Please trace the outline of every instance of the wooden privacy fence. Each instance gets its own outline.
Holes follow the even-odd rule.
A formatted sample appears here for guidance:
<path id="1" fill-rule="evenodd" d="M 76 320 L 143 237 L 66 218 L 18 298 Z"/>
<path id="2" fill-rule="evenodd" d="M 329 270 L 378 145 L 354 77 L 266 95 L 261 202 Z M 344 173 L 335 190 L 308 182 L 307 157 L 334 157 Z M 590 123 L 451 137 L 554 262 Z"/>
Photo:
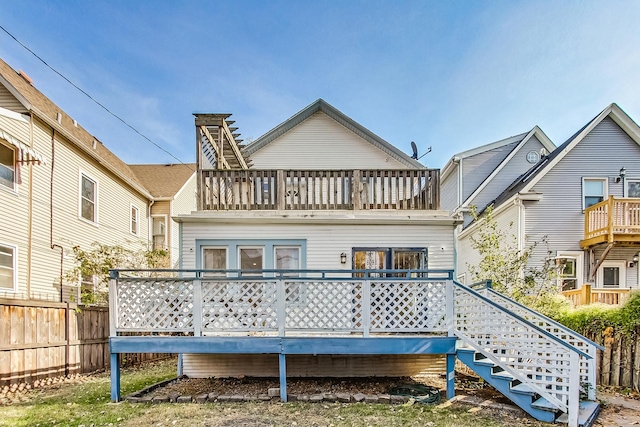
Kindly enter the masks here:
<path id="1" fill-rule="evenodd" d="M 598 365 L 597 384 L 605 386 L 616 386 L 632 388 L 637 391 L 640 391 L 640 342 L 635 338 L 640 332 L 640 327 L 632 334 L 624 335 L 619 333 L 605 334 L 592 334 L 588 337 L 593 341 L 605 347 L 604 351 L 598 352 Z"/>
<path id="2" fill-rule="evenodd" d="M 0 387 L 25 382 L 29 383 L 39 379 L 91 372 L 109 368 L 109 312 L 107 307 L 80 307 L 71 303 L 57 303 L 45 301 L 24 301 L 0 299 Z M 126 354 L 122 359 L 123 366 L 133 365 L 141 362 L 171 356 L 168 354 Z"/>

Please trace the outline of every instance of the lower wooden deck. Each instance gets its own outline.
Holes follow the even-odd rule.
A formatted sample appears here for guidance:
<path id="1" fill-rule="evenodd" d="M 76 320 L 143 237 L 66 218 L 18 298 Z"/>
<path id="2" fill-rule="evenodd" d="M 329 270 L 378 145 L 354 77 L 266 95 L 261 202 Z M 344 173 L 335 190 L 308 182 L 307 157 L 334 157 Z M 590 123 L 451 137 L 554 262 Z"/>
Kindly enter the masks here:
<path id="1" fill-rule="evenodd" d="M 111 401 L 120 401 L 120 372 L 119 365 L 120 353 L 151 353 L 158 352 L 188 354 L 277 354 L 279 358 L 280 392 L 282 401 L 286 401 L 287 355 L 447 355 L 447 398 L 453 397 L 453 372 L 457 339 L 453 337 L 428 335 L 422 336 L 396 336 L 344 337 L 306 337 L 302 336 L 286 337 L 180 336 L 114 336 L 109 339 L 111 358 Z"/>

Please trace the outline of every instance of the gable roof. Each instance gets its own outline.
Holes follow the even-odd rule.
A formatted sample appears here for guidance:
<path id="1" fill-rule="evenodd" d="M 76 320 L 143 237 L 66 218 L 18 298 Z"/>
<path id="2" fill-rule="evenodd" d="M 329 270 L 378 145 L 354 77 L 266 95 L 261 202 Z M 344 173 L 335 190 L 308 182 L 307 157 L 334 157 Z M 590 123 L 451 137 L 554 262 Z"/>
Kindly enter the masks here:
<path id="1" fill-rule="evenodd" d="M 546 157 L 541 158 L 539 162 L 519 177 L 500 195 L 491 203 L 497 207 L 509 200 L 518 193 L 528 193 L 537 182 L 560 161 L 599 124 L 607 117 L 609 117 L 640 146 L 640 128 L 616 103 L 612 103 Z"/>
<path id="2" fill-rule="evenodd" d="M 535 136 L 542 144 L 547 153 L 553 152 L 556 147 L 543 131 L 537 125 L 527 133 L 525 133 L 518 136 L 524 135 L 524 136 L 488 177 L 480 183 L 462 204 L 462 207 L 469 207 L 473 200 L 489 183 L 509 162 L 530 139 Z"/>
<path id="3" fill-rule="evenodd" d="M 391 144 L 356 122 L 322 99 L 319 99 L 282 123 L 266 133 L 245 147 L 244 151 L 249 155 L 254 153 L 266 146 L 310 117 L 317 112 L 322 112 L 338 123 L 398 161 L 412 168 L 424 169 L 426 167 Z"/>
<path id="4" fill-rule="evenodd" d="M 84 129 L 74 120 L 65 113 L 54 103 L 5 62 L 0 58 L 0 83 L 8 89 L 28 110 L 68 139 L 74 145 L 105 167 L 141 194 L 150 199 L 151 195 L 126 164 L 102 144 L 99 140 Z M 62 116 L 58 123 L 58 114 Z"/>
<path id="5" fill-rule="evenodd" d="M 184 186 L 187 181 L 195 174 L 196 164 L 139 164 L 137 165 L 129 165 L 130 168 L 149 191 L 155 199 L 170 198 L 174 197 Z"/>

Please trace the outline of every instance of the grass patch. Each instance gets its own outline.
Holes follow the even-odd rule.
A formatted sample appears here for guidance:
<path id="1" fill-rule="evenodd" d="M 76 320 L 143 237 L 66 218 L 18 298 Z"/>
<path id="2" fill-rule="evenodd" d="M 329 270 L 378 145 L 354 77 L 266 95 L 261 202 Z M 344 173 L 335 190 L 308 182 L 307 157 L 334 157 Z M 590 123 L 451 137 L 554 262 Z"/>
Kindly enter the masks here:
<path id="1" fill-rule="evenodd" d="M 148 404 L 110 403 L 110 381 L 108 373 L 82 378 L 79 382 L 27 392 L 24 396 L 25 402 L 0 407 L 0 426 L 41 426 L 120 426 L 124 427 L 145 426 L 166 426 L 185 427 L 190 426 L 225 427 L 247 426 L 256 427 L 285 426 L 332 426 L 336 427 L 397 426 L 461 427 L 534 426 L 547 425 L 530 419 L 513 418 L 510 413 L 493 413 L 457 405 L 446 407 L 416 404 L 410 405 L 318 403 L 248 403 L 162 404 Z M 155 383 L 175 376 L 176 369 L 175 360 L 147 364 L 140 368 L 123 370 L 121 380 L 123 396 Z"/>

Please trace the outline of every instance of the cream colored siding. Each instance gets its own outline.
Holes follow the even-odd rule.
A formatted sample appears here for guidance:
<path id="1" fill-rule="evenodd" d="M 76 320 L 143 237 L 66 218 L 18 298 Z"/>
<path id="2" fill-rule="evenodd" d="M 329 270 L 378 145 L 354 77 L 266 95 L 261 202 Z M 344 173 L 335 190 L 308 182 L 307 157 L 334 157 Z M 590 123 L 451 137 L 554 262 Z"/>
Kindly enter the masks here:
<path id="1" fill-rule="evenodd" d="M 18 119 L 11 117 L 9 117 L 0 110 L 0 130 L 4 131 L 21 142 L 27 145 L 30 145 L 30 136 L 28 116 L 24 119 Z"/>
<path id="2" fill-rule="evenodd" d="M 29 201 L 32 205 L 31 272 L 30 287 L 32 298 L 59 299 L 59 290 L 55 285 L 59 282 L 61 257 L 59 248 L 51 248 L 51 244 L 62 246 L 65 250 L 62 261 L 63 275 L 73 268 L 72 248 L 76 244 L 88 250 L 92 243 L 117 244 L 133 249 L 146 248 L 148 224 L 146 215 L 147 199 L 131 189 L 89 157 L 72 146 L 69 141 L 57 134 L 55 140 L 55 156 L 52 155 L 51 128 L 35 118 L 33 126 L 33 140 L 27 140 L 33 148 L 47 158 L 47 164 L 21 167 L 22 182 L 18 188 L 18 195 L 0 190 L 0 200 L 3 204 L 4 212 L 11 212 L 9 221 L 0 224 L 0 242 L 18 245 L 19 252 L 19 296 L 26 296 L 29 253 Z M 98 223 L 93 225 L 79 217 L 80 175 L 81 171 L 96 181 L 98 188 L 97 199 Z M 140 210 L 140 238 L 130 234 L 130 210 L 132 204 Z M 19 123 L 15 132 L 29 135 L 29 123 Z M 30 172 L 32 176 L 32 192 L 30 193 Z M 0 115 L 0 124 L 7 124 L 5 120 Z M 53 178 L 51 174 L 52 164 L 54 168 Z"/>
<path id="3" fill-rule="evenodd" d="M 322 112 L 317 112 L 299 125 L 251 155 L 254 169 L 407 169 L 407 167 L 394 159 L 389 155 L 358 136 L 335 121 Z"/>
<path id="4" fill-rule="evenodd" d="M 211 239 L 239 240 L 276 239 L 306 240 L 307 269 L 351 269 L 351 252 L 353 247 L 428 247 L 428 268 L 433 269 L 453 269 L 453 227 L 444 225 L 370 225 L 348 224 L 316 224 L 312 223 L 302 224 L 204 224 L 184 223 L 183 228 L 183 268 L 197 268 L 195 255 L 197 251 L 196 240 Z M 346 265 L 340 264 L 340 255 L 343 251 L 349 256 Z"/>
<path id="5" fill-rule="evenodd" d="M 445 356 L 439 355 L 366 355 L 362 356 L 346 355 L 287 355 L 287 377 L 331 377 L 335 378 L 350 377 L 380 377 L 403 376 L 434 375 L 444 374 L 446 370 L 446 361 Z M 279 377 L 278 355 L 220 354 L 185 354 L 183 358 L 184 368 L 183 373 L 189 377 L 196 378 L 249 376 L 250 377 Z"/>
<path id="6" fill-rule="evenodd" d="M 463 233 L 459 240 L 458 247 L 456 276 L 465 275 L 466 284 L 470 284 L 477 281 L 483 280 L 483 278 L 473 278 L 469 272 L 469 265 L 479 265 L 481 258 L 480 254 L 477 249 L 473 248 L 472 237 L 479 238 L 479 227 L 473 225 L 468 232 Z M 505 233 L 518 239 L 519 233 L 519 206 L 513 205 L 508 208 L 494 215 L 498 230 L 504 231 Z"/>
<path id="7" fill-rule="evenodd" d="M 171 216 L 189 213 L 197 209 L 196 193 L 196 174 L 190 177 L 183 187 L 175 196 L 171 204 Z M 179 224 L 170 218 L 170 239 L 169 237 L 170 246 L 171 264 L 173 268 L 178 268 L 180 255 L 179 251 L 180 245 Z"/>
<path id="8" fill-rule="evenodd" d="M 27 109 L 23 106 L 17 98 L 16 99 L 7 88 L 0 83 L 0 107 L 20 113 L 28 113 Z"/>

